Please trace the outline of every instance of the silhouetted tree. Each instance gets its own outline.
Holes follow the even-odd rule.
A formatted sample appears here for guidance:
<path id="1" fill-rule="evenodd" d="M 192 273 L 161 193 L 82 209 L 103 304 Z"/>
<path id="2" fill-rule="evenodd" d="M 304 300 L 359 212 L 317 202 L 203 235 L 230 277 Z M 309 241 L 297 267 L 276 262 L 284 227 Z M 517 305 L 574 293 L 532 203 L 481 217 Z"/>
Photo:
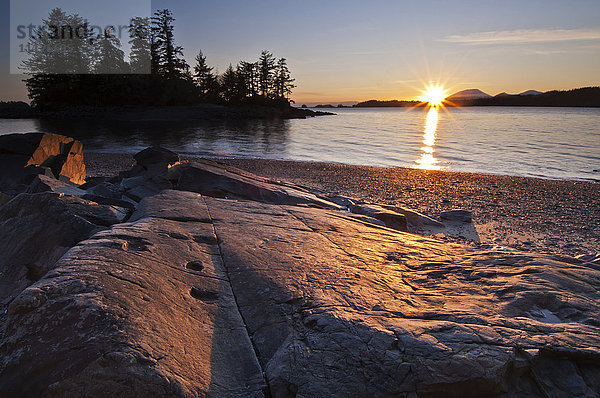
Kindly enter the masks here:
<path id="1" fill-rule="evenodd" d="M 75 74 L 88 73 L 91 69 L 91 62 L 93 50 L 92 35 L 86 22 L 78 14 L 70 15 L 65 13 L 59 7 L 50 11 L 48 19 L 42 21 L 42 26 L 36 29 L 29 42 L 30 53 L 28 59 L 23 61 L 22 69 L 28 73 Z"/>
<path id="2" fill-rule="evenodd" d="M 206 58 L 200 50 L 195 59 L 196 63 L 194 69 L 193 79 L 199 90 L 201 99 L 206 100 L 217 100 L 219 87 L 216 75 L 213 72 L 213 68 L 207 65 Z"/>
<path id="3" fill-rule="evenodd" d="M 274 80 L 275 97 L 281 99 L 287 99 L 292 92 L 293 88 L 296 87 L 294 83 L 295 79 L 292 78 L 285 58 L 280 58 L 277 63 Z"/>
<path id="4" fill-rule="evenodd" d="M 163 9 L 155 12 L 152 18 L 153 45 L 157 64 L 157 73 L 170 78 L 179 77 L 185 77 L 187 72 L 189 72 L 189 67 L 183 58 L 183 47 L 175 45 L 174 34 L 174 28 L 173 23 L 175 20 L 172 16 L 171 11 L 167 9 Z"/>
<path id="5" fill-rule="evenodd" d="M 240 78 L 244 81 L 245 89 L 246 96 L 250 97 L 254 97 L 258 95 L 259 85 L 259 70 L 257 62 L 251 63 L 252 62 L 241 61 L 238 66 L 238 71 Z"/>
<path id="6" fill-rule="evenodd" d="M 224 73 L 220 77 L 220 81 L 221 93 L 224 100 L 228 102 L 237 102 L 239 99 L 238 93 L 239 93 L 238 87 L 239 78 L 236 72 L 230 64 Z"/>
<path id="7" fill-rule="evenodd" d="M 269 97 L 272 89 L 275 69 L 275 59 L 272 53 L 268 51 L 264 50 L 261 54 L 258 64 L 259 68 L 259 82 L 260 92 L 263 97 Z"/>
<path id="8" fill-rule="evenodd" d="M 131 20 L 129 28 L 129 34 L 130 38 L 129 43 L 131 47 L 129 59 L 130 59 L 130 68 L 132 73 L 141 74 L 151 73 L 152 67 L 151 62 L 152 58 L 151 51 L 151 34 L 149 18 L 136 17 Z"/>
<path id="9" fill-rule="evenodd" d="M 119 73 L 123 74 L 129 72 L 129 66 L 124 59 L 124 52 L 120 49 L 121 45 L 120 41 L 114 34 L 114 30 L 110 29 L 100 35 L 96 39 L 94 45 L 94 58 L 93 71 L 98 74 L 115 74 Z"/>
<path id="10" fill-rule="evenodd" d="M 222 75 L 217 76 L 201 51 L 197 54 L 195 68 L 191 70 L 183 58 L 183 49 L 175 44 L 173 18 L 170 11 L 165 9 L 156 12 L 152 18 L 132 18 L 129 28 L 131 50 L 128 65 L 125 60 L 119 39 L 110 31 L 94 36 L 83 18 L 77 15 L 69 15 L 57 8 L 51 11 L 47 20 L 42 21 L 46 27 L 31 39 L 32 54 L 21 66 L 30 75 L 26 82 L 32 103 L 40 107 L 75 105 L 111 106 L 132 105 L 187 105 L 202 102 L 224 103 L 235 105 L 288 106 L 288 97 L 295 86 L 285 59 L 276 60 L 271 52 L 263 50 L 257 62 L 241 62 L 234 68 L 231 64 Z"/>

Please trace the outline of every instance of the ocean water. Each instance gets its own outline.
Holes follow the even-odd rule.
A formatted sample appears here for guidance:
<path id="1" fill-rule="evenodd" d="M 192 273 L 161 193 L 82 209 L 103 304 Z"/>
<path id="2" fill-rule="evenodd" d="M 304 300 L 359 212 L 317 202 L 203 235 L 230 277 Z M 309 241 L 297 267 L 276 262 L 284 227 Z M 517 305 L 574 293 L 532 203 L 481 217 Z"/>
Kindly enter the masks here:
<path id="1" fill-rule="evenodd" d="M 299 120 L 192 122 L 137 122 L 50 120 L 0 120 L 0 133 L 40 131 L 69 135 L 82 140 L 87 150 L 98 152 L 136 152 L 150 145 L 161 145 L 185 155 L 250 157 L 331 162 L 350 164 L 395 167 L 408 167 L 562 179 L 600 180 L 600 108 L 531 108 L 509 107 L 473 107 L 444 109 L 363 108 L 335 109 L 336 115 Z"/>

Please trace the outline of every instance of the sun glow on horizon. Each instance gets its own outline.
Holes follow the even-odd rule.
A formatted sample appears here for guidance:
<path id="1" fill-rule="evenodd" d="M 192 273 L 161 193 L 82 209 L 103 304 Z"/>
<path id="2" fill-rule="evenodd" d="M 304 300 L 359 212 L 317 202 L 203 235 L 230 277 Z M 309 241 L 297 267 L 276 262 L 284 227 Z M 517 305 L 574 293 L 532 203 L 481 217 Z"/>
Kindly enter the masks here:
<path id="1" fill-rule="evenodd" d="M 435 107 L 441 106 L 443 102 L 448 95 L 444 87 L 438 84 L 429 84 L 425 89 L 420 99 L 422 101 L 428 102 L 429 105 Z"/>

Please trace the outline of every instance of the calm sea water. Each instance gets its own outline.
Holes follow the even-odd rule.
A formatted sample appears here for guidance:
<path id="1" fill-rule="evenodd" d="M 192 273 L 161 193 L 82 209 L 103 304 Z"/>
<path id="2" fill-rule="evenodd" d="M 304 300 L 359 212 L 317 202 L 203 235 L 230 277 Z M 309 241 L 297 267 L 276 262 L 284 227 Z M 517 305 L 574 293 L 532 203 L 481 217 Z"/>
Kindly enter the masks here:
<path id="1" fill-rule="evenodd" d="M 35 131 L 50 132 L 73 136 L 81 139 L 88 150 L 99 152 L 135 152 L 151 145 L 161 145 L 187 155 L 252 157 L 333 162 L 359 165 L 415 167 L 422 168 L 565 179 L 585 179 L 600 180 L 600 109 L 586 108 L 547 108 L 475 107 L 433 110 L 427 109 L 378 108 L 368 109 L 335 109 L 336 115 L 303 120 L 202 122 L 185 123 L 171 122 L 48 121 L 38 120 L 0 120 L 0 134 Z"/>

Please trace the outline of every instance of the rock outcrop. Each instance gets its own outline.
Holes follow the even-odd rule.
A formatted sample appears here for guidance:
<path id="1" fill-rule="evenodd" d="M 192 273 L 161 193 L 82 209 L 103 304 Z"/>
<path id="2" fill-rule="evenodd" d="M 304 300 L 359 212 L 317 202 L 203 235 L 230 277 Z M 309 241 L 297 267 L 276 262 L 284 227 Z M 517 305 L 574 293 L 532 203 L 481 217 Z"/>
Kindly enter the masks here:
<path id="1" fill-rule="evenodd" d="M 0 350 L 0 390 L 3 396 L 77 396 L 346 397 L 596 396 L 600 390 L 600 270 L 596 262 L 570 258 L 554 258 L 531 253 L 499 251 L 448 243 L 388 227 L 374 215 L 391 214 L 406 227 L 438 227 L 437 221 L 407 209 L 358 204 L 348 198 L 336 205 L 295 186 L 268 180 L 207 161 L 192 165 L 178 163 L 171 154 L 155 148 L 138 157 L 138 166 L 93 192 L 114 201 L 134 188 L 166 180 L 180 190 L 166 189 L 129 202 L 135 209 L 129 218 L 111 218 L 106 212 L 112 207 L 57 193 L 22 194 L 0 209 L 0 237 L 8 260 L 2 270 L 5 312 Z M 51 252 L 56 246 L 63 255 L 47 255 L 46 263 L 28 283 L 21 283 L 26 265 L 10 268 L 9 263 L 24 264 Z M 44 233 L 61 242 L 44 241 L 38 250 L 25 250 L 39 244 Z M 25 233 L 26 225 L 37 222 L 40 232 Z M 20 270 L 20 277 L 5 279 L 7 269 Z M 41 209 L 57 207 L 53 212 L 18 210 L 36 207 Z M 359 215 L 339 210 L 356 205 Z M 466 224 L 463 212 L 451 222 Z M 59 225 L 36 219 L 60 219 Z"/>
<path id="2" fill-rule="evenodd" d="M 319 197 L 293 184 L 273 181 L 232 167 L 226 167 L 210 160 L 195 161 L 193 166 L 182 167 L 175 187 L 179 190 L 195 192 L 210 196 L 246 199 L 277 204 L 294 204 L 311 205 L 324 208 L 338 209 L 342 207 Z"/>
<path id="3" fill-rule="evenodd" d="M 84 184 L 86 175 L 83 159 L 83 148 L 81 142 L 69 137 L 54 134 L 40 133 L 30 133 L 28 134 L 13 134 L 0 136 L 0 163 L 2 167 L 0 171 L 0 190 L 9 194 L 16 194 L 24 191 L 36 175 L 43 174 L 75 184 Z"/>
<path id="4" fill-rule="evenodd" d="M 212 224 L 208 222 L 181 222 L 151 217 L 98 233 L 69 251 L 46 277 L 13 300 L 8 309 L 9 319 L 2 344 L 5 365 L 0 376 L 0 390 L 7 396 L 80 396 L 216 396 L 263 396 L 264 379 L 238 309 L 222 263 Z M 174 192 L 169 198 L 175 202 L 188 201 L 190 195 Z M 200 204 L 204 214 L 208 218 L 208 210 Z"/>
<path id="5" fill-rule="evenodd" d="M 39 280 L 51 270 L 58 259 L 77 243 L 86 239 L 101 230 L 123 221 L 127 214 L 125 210 L 117 207 L 100 205 L 74 197 L 47 192 L 34 194 L 21 194 L 0 208 L 0 329 L 6 314 L 6 307 L 23 289 Z"/>

